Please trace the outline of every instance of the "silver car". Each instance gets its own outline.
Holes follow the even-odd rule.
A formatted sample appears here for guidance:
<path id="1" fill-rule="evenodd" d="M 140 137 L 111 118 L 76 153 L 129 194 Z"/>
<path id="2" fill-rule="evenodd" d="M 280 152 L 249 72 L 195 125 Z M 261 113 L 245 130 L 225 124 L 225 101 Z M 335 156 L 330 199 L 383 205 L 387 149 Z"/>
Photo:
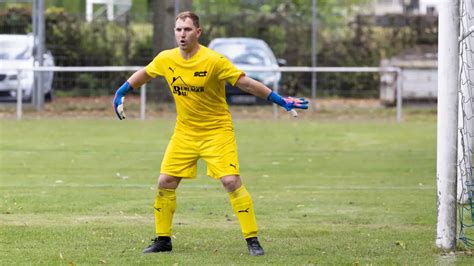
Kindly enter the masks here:
<path id="1" fill-rule="evenodd" d="M 263 67 L 276 68 L 280 65 L 285 65 L 286 61 L 282 59 L 277 60 L 273 52 L 266 42 L 260 39 L 252 38 L 216 38 L 210 42 L 208 47 L 227 57 L 237 68 L 245 70 L 248 67 Z M 267 103 L 267 102 L 227 84 L 226 89 L 227 102 L 230 104 L 246 104 Z M 248 76 L 261 82 L 270 88 L 273 89 L 275 82 L 279 83 L 281 79 L 281 73 L 277 72 L 269 72 L 245 71 Z"/>
<path id="2" fill-rule="evenodd" d="M 36 50 L 34 43 L 34 37 L 30 34 L 25 35 L 13 34 L 0 34 L 0 101 L 7 101 L 16 100 L 18 88 L 21 88 L 24 102 L 32 99 L 35 77 L 33 71 L 23 70 L 23 71 L 15 69 L 30 68 L 39 64 L 34 58 L 34 54 Z M 51 100 L 53 92 L 52 84 L 54 72 L 50 71 L 48 72 L 43 72 L 43 80 L 42 87 L 46 100 Z M 54 59 L 51 52 L 47 51 L 43 54 L 44 66 L 54 66 Z"/>

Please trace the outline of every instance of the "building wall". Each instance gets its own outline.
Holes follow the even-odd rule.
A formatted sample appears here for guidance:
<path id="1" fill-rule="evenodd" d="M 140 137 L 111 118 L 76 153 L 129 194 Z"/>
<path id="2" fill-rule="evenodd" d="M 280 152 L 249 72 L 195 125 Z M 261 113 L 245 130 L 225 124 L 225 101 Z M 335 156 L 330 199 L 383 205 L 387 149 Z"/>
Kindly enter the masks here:
<path id="1" fill-rule="evenodd" d="M 437 68 L 435 66 L 431 68 L 418 68 L 414 67 L 408 68 L 402 68 L 402 97 L 403 101 L 413 102 L 430 101 L 436 101 L 437 97 Z M 386 73 L 381 76 L 380 99 L 383 104 L 392 105 L 396 103 L 396 80 L 392 73 Z"/>
<path id="2" fill-rule="evenodd" d="M 372 7 L 373 12 L 375 15 L 394 14 L 399 14 L 404 12 L 403 0 L 374 0 Z M 439 13 L 436 11 L 441 0 L 419 0 L 419 6 L 418 10 L 413 13 L 418 14 L 430 14 L 433 10 L 435 14 Z"/>

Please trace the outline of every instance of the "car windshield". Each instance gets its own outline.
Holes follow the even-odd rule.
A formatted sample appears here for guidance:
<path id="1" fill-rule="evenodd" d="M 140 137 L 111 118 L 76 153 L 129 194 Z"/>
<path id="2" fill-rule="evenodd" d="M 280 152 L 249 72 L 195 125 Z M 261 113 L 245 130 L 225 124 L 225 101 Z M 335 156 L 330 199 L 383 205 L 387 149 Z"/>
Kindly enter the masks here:
<path id="1" fill-rule="evenodd" d="M 0 51 L 0 60 L 24 60 L 29 59 L 32 55 L 31 50 L 27 43 L 23 42 L 19 42 L 18 40 L 0 40 L 0 47 L 3 47 Z"/>
<path id="2" fill-rule="evenodd" d="M 245 64 L 259 66 L 271 66 L 272 62 L 269 56 L 265 50 L 261 47 L 255 46 L 250 46 L 249 44 L 239 43 L 219 43 L 212 48 L 219 53 L 224 55 L 230 59 L 233 63 L 238 64 Z"/>

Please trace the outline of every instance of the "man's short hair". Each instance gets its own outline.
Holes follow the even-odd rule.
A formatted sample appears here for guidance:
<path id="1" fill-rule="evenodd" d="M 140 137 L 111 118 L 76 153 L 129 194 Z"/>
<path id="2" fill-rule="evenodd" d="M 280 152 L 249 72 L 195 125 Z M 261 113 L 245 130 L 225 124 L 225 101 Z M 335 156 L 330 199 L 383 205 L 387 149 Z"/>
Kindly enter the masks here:
<path id="1" fill-rule="evenodd" d="M 185 11 L 180 13 L 176 16 L 175 22 L 176 21 L 179 19 L 183 20 L 183 22 L 186 18 L 190 18 L 193 22 L 193 24 L 196 28 L 200 28 L 199 17 L 194 13 L 189 11 Z"/>

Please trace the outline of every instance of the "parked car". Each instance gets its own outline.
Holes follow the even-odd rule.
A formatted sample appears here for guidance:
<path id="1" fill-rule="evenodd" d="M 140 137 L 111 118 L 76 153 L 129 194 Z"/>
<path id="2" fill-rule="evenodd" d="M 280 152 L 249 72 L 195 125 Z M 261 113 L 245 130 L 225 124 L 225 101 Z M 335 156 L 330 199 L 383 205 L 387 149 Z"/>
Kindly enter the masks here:
<path id="1" fill-rule="evenodd" d="M 20 71 L 14 69 L 16 68 L 31 68 L 38 65 L 38 63 L 34 56 L 36 52 L 36 45 L 34 45 L 34 37 L 30 34 L 25 35 L 9 34 L 0 34 L 0 101 L 11 101 L 16 100 L 18 87 L 22 88 L 23 101 L 30 101 L 33 96 L 35 76 L 33 71 Z M 54 73 L 51 71 L 47 72 L 36 72 L 43 73 L 43 82 L 41 85 L 45 94 L 45 100 L 51 100 L 53 93 L 52 83 Z M 44 66 L 54 66 L 54 59 L 50 51 L 46 51 L 43 55 Z"/>
<path id="2" fill-rule="evenodd" d="M 273 52 L 266 42 L 260 39 L 250 38 L 216 38 L 210 42 L 208 47 L 227 57 L 237 68 L 244 70 L 248 76 L 261 82 L 270 88 L 273 89 L 275 82 L 280 82 L 281 78 L 281 73 L 273 72 L 269 72 L 245 71 L 245 67 L 277 67 L 286 64 L 285 59 L 279 59 L 277 60 Z M 226 84 L 226 96 L 228 104 L 265 104 L 269 102 L 249 94 L 229 84 Z"/>

